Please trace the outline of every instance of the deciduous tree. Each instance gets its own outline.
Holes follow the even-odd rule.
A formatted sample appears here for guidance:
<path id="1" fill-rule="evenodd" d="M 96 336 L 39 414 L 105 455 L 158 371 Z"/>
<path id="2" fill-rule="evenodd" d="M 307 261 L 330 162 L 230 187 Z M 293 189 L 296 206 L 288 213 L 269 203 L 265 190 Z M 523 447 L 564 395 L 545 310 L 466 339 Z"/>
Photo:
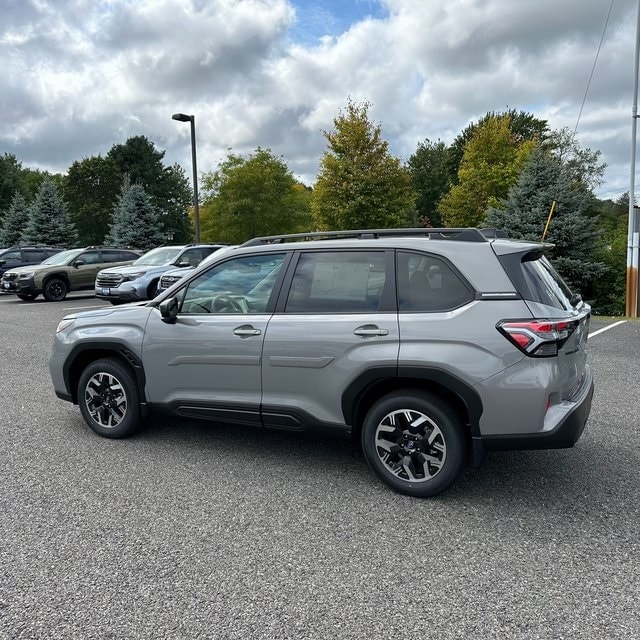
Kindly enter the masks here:
<path id="1" fill-rule="evenodd" d="M 399 159 L 390 154 L 387 142 L 382 139 L 381 127 L 372 123 L 368 117 L 369 103 L 356 104 L 350 101 L 345 110 L 334 119 L 334 130 L 323 132 L 329 147 L 323 154 L 319 174 L 314 189 L 312 204 L 312 212 L 316 226 L 324 230 L 358 228 L 383 228 L 402 227 L 416 224 L 415 202 L 416 196 L 411 183 L 411 175 L 408 169 L 402 166 Z"/>
<path id="2" fill-rule="evenodd" d="M 188 214 L 193 201 L 193 193 L 183 169 L 177 163 L 167 168 L 163 163 L 165 152 L 157 149 L 154 144 L 144 136 L 130 137 L 124 144 L 113 145 L 106 157 L 115 162 L 122 176 L 127 175 L 132 183 L 141 185 L 149 196 L 151 202 L 160 214 L 161 220 L 160 225 L 165 238 L 171 238 L 173 242 L 180 243 L 191 241 L 193 237 L 193 230 Z"/>
<path id="3" fill-rule="evenodd" d="M 522 140 L 511 131 L 509 116 L 494 116 L 485 119 L 466 146 L 458 174 L 458 182 L 440 201 L 438 209 L 445 224 L 453 227 L 484 226 L 487 207 L 506 197 L 510 187 L 516 182 L 531 152 L 536 145 L 536 140 Z"/>
<path id="4" fill-rule="evenodd" d="M 80 243 L 84 245 L 101 244 L 108 233 L 112 218 L 113 209 L 123 180 L 123 176 L 114 160 L 110 158 L 98 155 L 74 162 L 70 167 L 63 183 L 63 192 L 69 208 L 69 212 L 78 232 Z"/>
<path id="5" fill-rule="evenodd" d="M 295 179 L 283 160 L 273 155 L 269 149 L 258 149 L 247 157 L 230 154 L 217 170 L 203 176 L 203 187 L 207 194 L 201 214 L 202 222 L 202 238 L 208 241 L 221 241 L 239 243 L 258 236 L 308 231 L 310 223 L 310 192 Z"/>

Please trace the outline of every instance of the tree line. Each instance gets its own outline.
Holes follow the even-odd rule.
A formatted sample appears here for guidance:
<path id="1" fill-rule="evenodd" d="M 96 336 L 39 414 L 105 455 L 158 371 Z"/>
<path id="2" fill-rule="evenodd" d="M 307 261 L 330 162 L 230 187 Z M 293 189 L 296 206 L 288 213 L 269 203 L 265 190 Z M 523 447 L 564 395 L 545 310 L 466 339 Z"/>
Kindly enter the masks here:
<path id="1" fill-rule="evenodd" d="M 283 158 L 261 147 L 246 156 L 230 153 L 218 167 L 201 175 L 201 241 L 240 243 L 254 236 L 321 230 L 357 228 L 489 226 L 504 229 L 510 237 L 540 241 L 546 228 L 545 241 L 555 245 L 551 257 L 564 278 L 602 313 L 621 315 L 624 311 L 628 193 L 615 202 L 599 200 L 593 192 L 601 183 L 605 167 L 599 152 L 581 148 L 570 130 L 551 130 L 547 122 L 523 111 L 490 112 L 464 129 L 451 144 L 425 139 L 405 163 L 392 154 L 379 126 L 369 118 L 370 103 L 349 102 L 333 120 L 333 129 L 323 132 L 326 142 L 315 184 L 311 188 L 296 179 Z M 113 146 L 106 155 L 75 161 L 64 176 L 23 168 L 13 155 L 0 156 L 0 247 L 22 242 L 42 242 L 65 245 L 110 243 L 146 249 L 168 242 L 183 243 L 193 239 L 191 212 L 192 192 L 184 171 L 178 165 L 164 166 L 164 153 L 142 135 Z"/>

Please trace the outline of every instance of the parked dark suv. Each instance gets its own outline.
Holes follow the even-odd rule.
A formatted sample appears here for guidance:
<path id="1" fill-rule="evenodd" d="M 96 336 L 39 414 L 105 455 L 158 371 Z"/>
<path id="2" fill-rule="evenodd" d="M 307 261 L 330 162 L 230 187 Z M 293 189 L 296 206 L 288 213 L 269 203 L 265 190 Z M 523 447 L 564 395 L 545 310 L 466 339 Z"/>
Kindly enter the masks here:
<path id="1" fill-rule="evenodd" d="M 6 271 L 15 267 L 27 266 L 41 263 L 44 260 L 64 250 L 64 247 L 40 246 L 15 246 L 4 249 L 0 249 L 0 277 Z"/>
<path id="2" fill-rule="evenodd" d="M 315 428 L 354 435 L 373 471 L 393 489 L 414 496 L 433 496 L 453 484 L 467 462 L 478 464 L 487 450 L 569 448 L 579 439 L 590 412 L 594 381 L 586 359 L 590 307 L 568 289 L 545 255 L 551 245 L 505 239 L 476 229 L 399 229 L 299 234 L 255 239 L 194 270 L 159 297 L 145 305 L 86 312 L 65 317 L 58 326 L 49 366 L 57 396 L 78 404 L 85 421 L 97 433 L 113 439 L 131 434 L 150 411 L 293 431 Z"/>
<path id="3" fill-rule="evenodd" d="M 41 292 L 47 301 L 62 301 L 70 291 L 93 289 L 95 278 L 99 270 L 109 265 L 119 265 L 128 264 L 140 256 L 139 252 L 123 248 L 90 246 L 82 249 L 70 249 L 53 255 L 40 264 L 27 267 L 12 268 L 4 273 L 1 282 L 2 290 L 14 293 L 23 300 L 34 300 Z"/>

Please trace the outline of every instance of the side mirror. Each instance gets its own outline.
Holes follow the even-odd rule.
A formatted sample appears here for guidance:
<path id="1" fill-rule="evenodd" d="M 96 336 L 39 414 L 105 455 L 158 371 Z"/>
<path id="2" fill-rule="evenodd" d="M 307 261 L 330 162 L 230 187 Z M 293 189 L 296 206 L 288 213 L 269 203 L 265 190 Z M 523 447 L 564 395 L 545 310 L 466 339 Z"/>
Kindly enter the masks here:
<path id="1" fill-rule="evenodd" d="M 158 308 L 160 312 L 163 321 L 167 323 L 175 323 L 177 318 L 179 305 L 177 299 L 174 297 L 170 297 L 159 304 Z"/>
<path id="2" fill-rule="evenodd" d="M 180 261 L 177 266 L 181 268 L 187 267 L 191 266 L 191 263 L 188 261 Z"/>
<path id="3" fill-rule="evenodd" d="M 78 267 L 83 265 L 86 263 L 82 260 L 77 260 L 73 262 L 73 266 L 76 267 Z"/>
<path id="4" fill-rule="evenodd" d="M 2 265 L 6 264 L 6 260 L 4 259 L 0 259 L 0 265 Z"/>

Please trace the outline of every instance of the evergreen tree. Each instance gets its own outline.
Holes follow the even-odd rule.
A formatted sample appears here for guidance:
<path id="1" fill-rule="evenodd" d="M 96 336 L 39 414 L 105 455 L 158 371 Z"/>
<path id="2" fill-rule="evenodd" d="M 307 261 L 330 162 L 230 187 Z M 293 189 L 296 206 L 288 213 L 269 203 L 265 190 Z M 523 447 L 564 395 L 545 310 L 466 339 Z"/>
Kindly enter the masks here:
<path id="1" fill-rule="evenodd" d="M 416 195 L 412 188 L 410 171 L 388 152 L 388 143 L 382 139 L 381 128 L 368 120 L 368 103 L 357 105 L 350 101 L 345 112 L 334 119 L 335 130 L 324 133 L 330 148 L 324 152 L 312 200 L 312 213 L 317 227 L 324 230 L 403 227 L 417 224 L 415 210 Z"/>
<path id="2" fill-rule="evenodd" d="M 19 243 L 23 234 L 23 231 L 29 218 L 29 208 L 23 195 L 17 192 L 14 196 L 0 228 L 0 247 L 8 247 Z"/>
<path id="3" fill-rule="evenodd" d="M 60 195 L 57 187 L 53 180 L 46 178 L 42 183 L 30 208 L 29 217 L 20 242 L 35 244 L 48 244 L 62 246 L 74 246 L 77 242 L 77 235 L 75 227 L 71 221 L 65 204 Z"/>
<path id="4" fill-rule="evenodd" d="M 165 237 L 172 238 L 174 242 L 181 243 L 192 241 L 193 230 L 188 213 L 193 203 L 193 193 L 183 169 L 176 164 L 166 168 L 163 163 L 165 152 L 157 149 L 154 144 L 144 136 L 130 137 L 124 144 L 114 145 L 107 154 L 107 160 L 114 161 L 122 176 L 127 175 L 132 183 L 141 185 L 147 193 L 151 203 L 160 214 L 160 225 Z"/>
<path id="5" fill-rule="evenodd" d="M 166 241 L 159 214 L 145 190 L 140 184 L 131 184 L 125 179 L 113 213 L 113 221 L 106 239 L 107 243 L 122 247 L 129 247 L 146 251 L 165 243 Z"/>
<path id="6" fill-rule="evenodd" d="M 509 191 L 508 197 L 495 207 L 490 207 L 487 214 L 487 221 L 490 226 L 505 230 L 510 237 L 536 241 L 541 241 L 554 201 L 555 205 L 544 241 L 555 244 L 552 256 L 554 265 L 569 284 L 586 297 L 592 297 L 594 284 L 606 271 L 606 266 L 595 257 L 600 245 L 600 236 L 591 214 L 594 197 L 584 184 L 576 183 L 572 178 L 572 171 L 563 165 L 560 159 L 539 146 L 532 153 L 517 182 Z"/>

